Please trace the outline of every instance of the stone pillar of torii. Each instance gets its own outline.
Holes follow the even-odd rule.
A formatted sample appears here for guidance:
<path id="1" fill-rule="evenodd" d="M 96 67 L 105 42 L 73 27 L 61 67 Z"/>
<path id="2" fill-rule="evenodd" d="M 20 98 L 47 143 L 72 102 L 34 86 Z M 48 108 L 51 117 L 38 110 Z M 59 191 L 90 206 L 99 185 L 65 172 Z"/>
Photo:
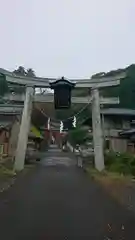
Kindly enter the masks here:
<path id="1" fill-rule="evenodd" d="M 100 113 L 100 104 L 110 104 L 119 103 L 118 99 L 108 98 L 109 99 L 99 98 L 99 89 L 105 87 L 109 87 L 116 86 L 120 84 L 120 79 L 125 78 L 125 72 L 114 77 L 104 77 L 96 79 L 78 80 L 70 80 L 77 83 L 75 88 L 85 88 L 90 89 L 91 96 L 78 98 L 76 97 L 72 97 L 72 102 L 77 103 L 88 103 L 88 101 L 91 101 L 92 109 L 92 118 L 93 136 L 94 148 L 95 162 L 95 166 L 98 171 L 102 171 L 104 168 L 104 160 L 103 139 L 102 128 L 101 124 Z M 25 159 L 25 155 L 27 147 L 28 136 L 31 118 L 32 106 L 32 101 L 36 101 L 37 97 L 34 93 L 34 87 L 40 87 L 49 88 L 49 79 L 37 78 L 20 77 L 8 75 L 7 74 L 6 78 L 8 82 L 16 84 L 25 85 L 26 87 L 26 92 L 24 102 L 24 106 L 21 123 L 19 136 L 18 137 L 18 141 L 15 159 L 15 171 L 19 171 L 23 170 L 24 166 Z M 46 95 L 39 97 L 38 95 L 38 102 L 45 102 L 53 102 L 53 98 Z"/>
<path id="2" fill-rule="evenodd" d="M 91 92 L 92 98 L 92 119 L 93 137 L 94 149 L 95 163 L 95 167 L 98 171 L 102 171 L 104 168 L 104 157 L 103 140 L 103 135 L 101 123 L 100 108 L 99 90 L 97 88 L 93 88 Z"/>
<path id="3" fill-rule="evenodd" d="M 18 171 L 24 170 L 23 169 L 24 167 L 25 157 L 27 146 L 28 138 L 30 127 L 31 120 L 32 106 L 34 92 L 34 88 L 30 86 L 29 88 L 29 85 L 26 89 L 26 95 L 24 103 L 24 107 L 22 115 L 20 130 L 18 138 L 17 148 L 16 151 L 15 160 L 14 169 Z"/>

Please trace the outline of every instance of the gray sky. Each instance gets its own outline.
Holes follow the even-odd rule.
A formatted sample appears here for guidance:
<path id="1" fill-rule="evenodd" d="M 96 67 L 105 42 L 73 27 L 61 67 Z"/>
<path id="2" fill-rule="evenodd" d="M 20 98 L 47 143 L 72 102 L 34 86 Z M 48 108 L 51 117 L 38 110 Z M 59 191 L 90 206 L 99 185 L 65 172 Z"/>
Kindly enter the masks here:
<path id="1" fill-rule="evenodd" d="M 55 77 L 59 77 L 63 76 L 71 78 L 78 78 L 89 77 L 94 73 L 102 71 L 106 71 L 123 67 L 135 62 L 135 0 L 10 0 L 0 0 L 1 9 L 0 18 L 0 26 L 1 32 L 0 43 L 0 67 L 12 70 L 19 65 L 33 68 L 39 76 Z"/>

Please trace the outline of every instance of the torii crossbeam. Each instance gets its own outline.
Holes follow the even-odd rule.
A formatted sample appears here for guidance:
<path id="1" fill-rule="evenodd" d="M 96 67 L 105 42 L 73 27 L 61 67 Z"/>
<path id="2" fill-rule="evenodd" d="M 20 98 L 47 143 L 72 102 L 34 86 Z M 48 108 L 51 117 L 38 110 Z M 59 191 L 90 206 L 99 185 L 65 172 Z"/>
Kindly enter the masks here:
<path id="1" fill-rule="evenodd" d="M 120 84 L 120 80 L 126 77 L 125 72 L 112 77 L 102 77 L 94 79 L 93 78 L 87 79 L 72 79 L 68 80 L 76 84 L 76 89 L 82 88 L 86 88 L 91 90 L 91 95 L 88 100 L 88 97 L 84 98 L 72 98 L 74 103 L 87 103 L 90 99 L 92 107 L 92 114 L 93 136 L 94 145 L 95 163 L 95 167 L 101 172 L 104 168 L 104 162 L 103 143 L 103 139 L 101 123 L 100 114 L 100 104 L 101 100 L 99 96 L 99 89 L 102 88 L 116 86 Z M 35 77 L 33 78 L 18 76 L 7 71 L 3 69 L 0 69 L 0 72 L 4 73 L 9 84 L 13 85 L 17 85 L 26 86 L 26 93 L 24 99 L 21 100 L 24 101 L 24 106 L 21 123 L 20 132 L 18 140 L 18 144 L 16 153 L 15 164 L 15 170 L 20 171 L 24 168 L 25 152 L 26 152 L 28 135 L 30 123 L 32 107 L 32 101 L 36 101 L 37 96 L 34 97 L 34 88 L 38 87 L 45 88 L 49 88 L 51 82 L 55 81 L 58 79 L 50 78 L 39 78 Z M 52 102 L 52 98 L 48 99 L 45 97 L 45 102 Z M 40 96 L 38 101 L 43 101 Z M 112 99 L 108 100 L 107 99 L 109 105 Z M 118 99 L 115 99 L 115 103 L 118 103 Z"/>

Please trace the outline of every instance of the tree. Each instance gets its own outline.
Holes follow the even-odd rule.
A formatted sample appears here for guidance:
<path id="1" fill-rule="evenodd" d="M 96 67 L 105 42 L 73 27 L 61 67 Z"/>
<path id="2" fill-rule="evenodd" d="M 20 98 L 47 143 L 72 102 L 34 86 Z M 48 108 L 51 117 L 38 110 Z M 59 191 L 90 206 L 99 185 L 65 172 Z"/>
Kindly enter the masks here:
<path id="1" fill-rule="evenodd" d="M 21 76 L 25 76 L 26 74 L 25 68 L 23 66 L 19 66 L 16 70 L 13 71 L 14 74 Z"/>
<path id="2" fill-rule="evenodd" d="M 28 68 L 26 71 L 25 68 L 23 66 L 19 66 L 16 70 L 13 71 L 14 74 L 21 76 L 35 77 L 36 77 L 34 70 L 32 68 Z"/>
<path id="3" fill-rule="evenodd" d="M 15 75 L 22 76 L 35 77 L 35 73 L 33 69 L 32 68 L 28 68 L 26 71 L 25 68 L 22 66 L 20 66 L 15 70 L 13 72 Z M 21 86 L 23 87 L 19 87 L 18 89 L 18 87 L 14 89 L 14 92 L 17 93 L 24 93 L 25 91 L 25 87 Z"/>
<path id="4" fill-rule="evenodd" d="M 34 70 L 32 68 L 28 68 L 26 74 L 26 76 L 31 77 L 36 77 Z"/>

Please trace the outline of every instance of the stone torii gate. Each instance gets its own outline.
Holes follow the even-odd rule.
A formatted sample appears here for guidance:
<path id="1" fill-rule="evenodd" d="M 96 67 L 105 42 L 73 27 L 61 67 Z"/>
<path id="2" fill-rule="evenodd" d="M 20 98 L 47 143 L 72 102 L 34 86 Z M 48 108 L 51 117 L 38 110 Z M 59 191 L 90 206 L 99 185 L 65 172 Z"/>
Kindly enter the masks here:
<path id="1" fill-rule="evenodd" d="M 76 89 L 85 88 L 90 89 L 90 96 L 82 97 L 72 97 L 71 103 L 87 103 L 91 102 L 92 108 L 92 120 L 93 134 L 94 148 L 95 162 L 95 166 L 98 171 L 102 171 L 104 168 L 104 161 L 103 142 L 102 129 L 101 125 L 100 112 L 100 104 L 119 104 L 119 98 L 104 98 L 99 96 L 99 89 L 102 88 L 116 86 L 120 84 L 120 79 L 125 78 L 125 73 L 112 77 L 104 77 L 93 79 L 72 79 L 68 81 L 76 84 L 75 87 Z M 24 166 L 25 154 L 27 146 L 28 135 L 29 131 L 31 117 L 32 107 L 32 101 L 41 102 L 53 102 L 53 95 L 35 95 L 33 90 L 37 87 L 42 88 L 50 88 L 50 82 L 56 81 L 58 79 L 41 78 L 35 77 L 31 78 L 22 76 L 17 76 L 11 73 L 4 70 L 4 74 L 6 74 L 6 79 L 8 83 L 15 86 L 18 85 L 26 87 L 26 93 L 21 95 L 16 96 L 10 95 L 7 96 L 9 100 L 13 100 L 15 101 L 19 100 L 24 101 L 24 106 L 19 134 L 15 160 L 15 170 L 19 171 L 23 170 Z"/>

